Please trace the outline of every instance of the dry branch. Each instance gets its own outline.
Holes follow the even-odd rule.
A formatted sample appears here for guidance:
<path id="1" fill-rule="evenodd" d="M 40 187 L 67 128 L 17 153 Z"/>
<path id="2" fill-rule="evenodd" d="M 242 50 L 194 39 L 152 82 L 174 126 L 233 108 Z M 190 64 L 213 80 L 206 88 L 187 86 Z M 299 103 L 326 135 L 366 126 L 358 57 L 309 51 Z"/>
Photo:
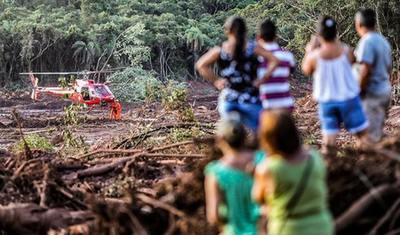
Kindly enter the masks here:
<path id="1" fill-rule="evenodd" d="M 199 123 L 180 123 L 182 124 L 178 124 L 172 125 L 162 126 L 138 135 L 132 136 L 134 137 L 127 138 L 123 140 L 118 144 L 116 146 L 117 149 L 123 146 L 128 143 L 133 141 L 137 139 L 141 139 L 143 140 L 151 136 L 151 134 L 158 132 L 158 131 L 167 130 L 167 131 L 174 128 L 188 128 L 196 126 L 199 127 L 207 129 L 214 129 L 208 125 L 207 125 Z"/>
<path id="2" fill-rule="evenodd" d="M 374 194 L 379 194 L 382 198 L 388 195 L 393 194 L 400 194 L 400 191 L 397 186 L 385 184 L 380 186 L 376 188 L 372 191 L 367 193 L 358 200 L 346 211 L 335 221 L 336 231 L 339 232 L 345 229 L 359 218 L 376 200 L 376 195 Z"/>
<path id="3" fill-rule="evenodd" d="M 96 166 L 83 170 L 77 172 L 75 176 L 75 178 L 82 178 L 86 177 L 99 175 L 107 173 L 115 169 L 120 166 L 123 167 L 126 163 L 131 161 L 139 157 L 144 157 L 153 158 L 157 157 L 170 158 L 202 158 L 206 156 L 202 154 L 172 154 L 152 153 L 138 153 L 134 155 L 133 156 L 121 158 L 110 163 L 105 165 L 100 166 Z"/>
<path id="4" fill-rule="evenodd" d="M 24 151 L 25 159 L 31 159 L 32 157 L 32 152 L 29 146 L 24 137 L 24 135 L 22 131 L 22 122 L 20 121 L 19 114 L 18 114 L 16 109 L 14 108 L 13 108 L 11 113 L 16 122 L 18 126 L 20 135 L 22 140 L 24 144 Z"/>
<path id="5" fill-rule="evenodd" d="M 143 150 L 139 149 L 130 150 L 118 149 L 100 149 L 93 151 L 76 157 L 81 159 L 84 158 L 98 154 L 102 153 L 115 154 L 133 154 L 143 152 Z"/>
<path id="6" fill-rule="evenodd" d="M 393 215 L 399 208 L 400 203 L 400 199 L 397 199 L 397 200 L 387 212 L 378 222 L 371 230 L 368 234 L 369 235 L 377 235 L 382 226 L 383 226 L 390 221 L 389 220 L 393 217 Z"/>
<path id="7" fill-rule="evenodd" d="M 161 208 L 169 212 L 174 215 L 175 215 L 184 219 L 187 219 L 187 215 L 183 212 L 179 210 L 172 206 L 160 201 L 153 198 L 147 196 L 143 194 L 137 194 L 136 197 L 140 200 L 150 205 Z"/>
<path id="8" fill-rule="evenodd" d="M 70 212 L 64 209 L 49 209 L 33 204 L 11 204 L 4 207 L 0 205 L 0 231 L 4 231 L 8 234 L 19 234 L 28 235 L 41 234 L 52 229 L 59 229 L 66 228 L 71 225 L 82 223 L 93 218 L 90 212 Z"/>
<path id="9" fill-rule="evenodd" d="M 131 150 L 119 149 L 99 149 L 76 157 L 81 159 L 87 157 L 102 153 L 115 154 L 132 154 L 144 152 L 154 152 L 166 150 L 172 148 L 179 147 L 185 145 L 189 145 L 195 143 L 192 141 L 182 141 L 184 142 L 180 142 L 169 145 L 164 146 L 155 148 L 143 149 L 135 149 Z"/>

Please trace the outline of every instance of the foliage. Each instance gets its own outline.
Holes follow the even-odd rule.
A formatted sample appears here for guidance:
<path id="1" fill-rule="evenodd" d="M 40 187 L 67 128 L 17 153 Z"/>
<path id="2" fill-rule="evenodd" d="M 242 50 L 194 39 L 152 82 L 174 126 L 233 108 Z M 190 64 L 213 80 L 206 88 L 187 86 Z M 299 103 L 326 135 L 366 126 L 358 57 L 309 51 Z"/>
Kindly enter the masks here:
<path id="1" fill-rule="evenodd" d="M 81 148 L 83 148 L 84 152 L 87 152 L 88 148 L 88 147 L 83 137 L 81 136 L 76 137 L 71 129 L 71 125 L 74 126 L 78 125 L 81 121 L 86 121 L 87 117 L 85 114 L 82 119 L 80 116 L 79 111 L 82 111 L 87 106 L 79 103 L 74 103 L 69 106 L 64 108 L 65 114 L 63 121 L 64 126 L 61 134 L 62 134 L 66 147 Z"/>
<path id="2" fill-rule="evenodd" d="M 21 81 L 19 73 L 29 71 L 63 71 L 96 70 L 119 67 L 134 67 L 138 75 L 150 78 L 156 78 L 165 83 L 170 79 L 181 80 L 182 78 L 197 77 L 194 65 L 199 56 L 212 47 L 220 44 L 225 37 L 223 24 L 227 17 L 235 14 L 243 16 L 247 19 L 250 39 L 255 36 L 257 23 L 267 18 L 273 19 L 279 27 L 279 40 L 281 44 L 295 53 L 299 60 L 304 53 L 304 48 L 311 35 L 315 33 L 315 22 L 324 15 L 332 15 L 339 22 L 339 33 L 342 40 L 354 47 L 358 39 L 354 29 L 354 14 L 360 6 L 372 7 L 377 13 L 378 25 L 377 29 L 388 38 L 393 48 L 394 68 L 400 71 L 400 24 L 398 24 L 400 16 L 400 0 L 267 0 L 240 0 L 195 0 L 189 1 L 167 0 L 117 0 L 113 1 L 71 0 L 66 1 L 46 0 L 33 0 L 31 1 L 1 1 L 0 9 L 0 87 Z M 138 97 L 125 97 L 130 100 Z"/>
<path id="3" fill-rule="evenodd" d="M 122 101 L 141 103 L 144 102 L 150 102 L 159 101 L 163 99 L 163 97 L 169 96 L 172 92 L 186 89 L 186 85 L 182 83 L 172 80 L 168 80 L 164 83 L 155 78 L 155 73 L 150 71 L 145 70 L 139 67 L 129 67 L 124 70 L 120 72 L 115 73 L 108 78 L 109 87 L 117 98 Z"/>
<path id="4" fill-rule="evenodd" d="M 88 146 L 85 141 L 83 137 L 84 136 L 81 136 L 75 137 L 73 133 L 70 129 L 63 129 L 61 133 L 65 142 L 65 146 L 68 147 L 79 148 L 83 148 L 84 151 L 82 152 L 87 152 L 88 148 Z"/>
<path id="5" fill-rule="evenodd" d="M 117 98 L 121 101 L 134 102 L 154 101 L 160 99 L 162 95 L 161 91 L 163 86 L 161 82 L 155 78 L 154 73 L 143 69 L 139 67 L 129 67 L 121 72 L 114 73 L 113 75 L 108 78 L 109 86 L 112 91 Z"/>
<path id="6" fill-rule="evenodd" d="M 179 86 L 169 85 L 165 91 L 164 96 L 162 101 L 166 108 L 172 110 L 178 110 L 187 103 L 187 91 L 186 87 Z"/>
<path id="7" fill-rule="evenodd" d="M 164 98 L 163 96 L 162 102 L 167 109 L 172 110 L 177 110 L 178 112 L 178 117 L 181 121 L 186 122 L 194 122 L 195 120 L 195 116 L 192 109 L 189 105 L 187 98 L 188 90 L 182 84 L 181 86 L 177 85 L 169 85 L 164 93 Z"/>
<path id="8" fill-rule="evenodd" d="M 74 103 L 69 106 L 64 108 L 64 110 L 66 114 L 63 119 L 63 124 L 66 125 L 78 125 L 80 120 L 79 117 L 79 111 L 83 110 L 86 106 L 82 104 L 78 103 Z M 86 114 L 84 117 L 84 120 L 86 120 Z"/>
<path id="9" fill-rule="evenodd" d="M 71 86 L 75 80 L 76 79 L 75 76 L 70 76 L 72 77 L 67 78 L 69 77 L 60 77 L 58 80 L 61 88 L 63 88 L 63 89 L 71 87 Z M 68 98 L 67 96 L 66 98 Z"/>
<path id="10" fill-rule="evenodd" d="M 32 149 L 47 151 L 52 152 L 54 146 L 44 137 L 42 137 L 37 134 L 29 134 L 24 136 L 25 139 L 28 144 L 29 148 Z M 24 151 L 24 143 L 25 142 L 21 141 L 14 147 L 14 150 L 19 151 Z"/>
<path id="11" fill-rule="evenodd" d="M 359 39 L 355 29 L 354 20 L 354 16 L 357 10 L 362 7 L 368 7 L 374 9 L 377 13 L 377 30 L 387 37 L 394 49 L 393 55 L 395 60 L 395 67 L 400 68 L 399 62 L 400 52 L 397 48 L 400 42 L 400 25 L 397 23 L 400 17 L 399 0 L 344 0 L 334 1 L 330 0 L 326 1 L 320 0 L 271 0 L 264 1 L 251 5 L 240 11 L 240 14 L 246 17 L 250 25 L 255 25 L 259 22 L 267 18 L 274 20 L 278 26 L 279 42 L 287 48 L 295 53 L 296 57 L 300 60 L 305 51 L 305 46 L 311 35 L 315 34 L 315 26 L 319 18 L 325 15 L 329 15 L 335 18 L 338 23 L 338 28 L 339 36 L 343 42 L 355 47 Z"/>

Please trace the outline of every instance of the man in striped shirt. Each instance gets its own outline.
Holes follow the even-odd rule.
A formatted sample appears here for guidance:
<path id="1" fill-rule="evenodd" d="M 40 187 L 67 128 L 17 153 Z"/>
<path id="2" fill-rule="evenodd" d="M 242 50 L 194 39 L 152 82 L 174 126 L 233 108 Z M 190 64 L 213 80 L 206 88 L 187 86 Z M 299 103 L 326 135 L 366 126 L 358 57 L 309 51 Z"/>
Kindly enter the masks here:
<path id="1" fill-rule="evenodd" d="M 264 80 L 260 79 L 256 81 L 255 85 L 259 87 L 260 91 L 260 96 L 262 103 L 264 109 L 280 109 L 289 111 L 293 111 L 294 105 L 294 100 L 290 93 L 290 87 L 288 80 L 292 72 L 294 71 L 296 63 L 293 54 L 289 51 L 283 50 L 275 40 L 276 38 L 276 25 L 270 20 L 266 20 L 260 24 L 257 39 L 260 45 L 261 45 L 268 51 L 272 52 L 274 56 L 280 60 L 280 65 L 275 70 L 270 77 Z M 258 70 L 258 78 L 262 78 L 267 70 L 268 62 L 260 59 L 261 64 Z"/>

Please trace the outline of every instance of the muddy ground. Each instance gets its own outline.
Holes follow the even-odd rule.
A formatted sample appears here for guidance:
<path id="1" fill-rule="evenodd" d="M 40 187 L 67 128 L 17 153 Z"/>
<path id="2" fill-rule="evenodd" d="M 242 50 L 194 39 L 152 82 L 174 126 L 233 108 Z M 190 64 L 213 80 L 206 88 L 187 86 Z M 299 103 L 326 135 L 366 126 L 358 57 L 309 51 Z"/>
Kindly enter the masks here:
<path id="1" fill-rule="evenodd" d="M 122 121 L 109 120 L 109 110 L 96 108 L 90 112 L 80 111 L 80 117 L 87 117 L 76 125 L 63 125 L 64 109 L 72 103 L 48 96 L 42 101 L 31 101 L 28 93 L 0 93 L 0 200 L 0 220 L 8 218 L 0 223 L 0 231 L 6 234 L 45 234 L 51 229 L 53 234 L 216 234 L 216 229 L 208 225 L 204 218 L 204 196 L 202 184 L 203 178 L 202 169 L 207 162 L 219 156 L 218 150 L 209 147 L 209 137 L 213 134 L 218 115 L 216 111 L 218 92 L 207 83 L 195 82 L 189 84 L 188 102 L 187 106 L 192 108 L 196 122 L 185 122 L 179 112 L 165 109 L 162 103 L 140 104 L 122 103 Z M 400 165 L 397 160 L 390 159 L 393 155 L 377 152 L 361 152 L 353 149 L 354 138 L 344 132 L 339 136 L 340 158 L 327 159 L 330 195 L 330 207 L 338 223 L 338 234 L 394 234 L 399 227 L 400 206 L 398 184 Z M 320 148 L 321 138 L 315 102 L 311 98 L 311 85 L 306 83 L 293 83 L 292 88 L 296 101 L 295 117 L 305 143 Z M 37 134 L 53 143 L 55 147 L 52 152 L 33 150 L 29 153 L 13 151 L 13 147 L 21 141 L 18 123 L 11 115 L 13 107 L 18 113 L 24 135 Z M 395 152 L 400 152 L 398 133 L 400 106 L 391 106 L 385 132 L 388 139 L 382 146 Z M 70 129 L 74 139 L 84 140 L 78 148 L 68 147 L 61 133 Z M 26 203 L 16 205 L 11 203 Z"/>

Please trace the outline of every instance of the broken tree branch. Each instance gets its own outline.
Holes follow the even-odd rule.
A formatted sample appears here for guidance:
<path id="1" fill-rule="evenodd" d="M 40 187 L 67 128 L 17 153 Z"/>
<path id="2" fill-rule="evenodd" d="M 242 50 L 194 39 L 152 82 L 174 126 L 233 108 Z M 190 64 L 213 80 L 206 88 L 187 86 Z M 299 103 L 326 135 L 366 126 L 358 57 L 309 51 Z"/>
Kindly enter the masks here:
<path id="1" fill-rule="evenodd" d="M 150 205 L 161 208 L 169 212 L 174 215 L 175 215 L 184 219 L 187 219 L 187 215 L 183 212 L 179 210 L 172 206 L 158 200 L 150 197 L 143 194 L 137 194 L 136 197 L 140 200 Z"/>
<path id="2" fill-rule="evenodd" d="M 206 157 L 206 155 L 200 154 L 172 154 L 152 153 L 138 153 L 134 155 L 133 156 L 121 158 L 108 164 L 100 166 L 96 166 L 83 170 L 79 171 L 76 173 L 74 178 L 82 178 L 86 177 L 99 175 L 107 173 L 115 169 L 120 166 L 122 167 L 128 162 L 139 157 L 146 157 L 150 158 L 154 157 L 173 158 L 202 158 Z"/>
<path id="3" fill-rule="evenodd" d="M 392 185 L 385 184 L 380 186 L 376 188 L 372 191 L 367 193 L 358 200 L 346 211 L 335 221 L 336 231 L 339 232 L 345 229 L 350 225 L 356 221 L 376 200 L 376 196 L 373 194 L 379 194 L 382 198 L 388 195 L 393 194 L 400 194 L 400 190 L 396 186 Z"/>
<path id="4" fill-rule="evenodd" d="M 172 148 L 179 147 L 185 145 L 189 145 L 195 143 L 192 141 L 182 141 L 184 142 L 180 142 L 169 145 L 164 146 L 156 148 L 142 149 L 125 150 L 123 149 L 99 149 L 76 157 L 81 159 L 87 157 L 102 153 L 117 154 L 133 154 L 143 152 L 154 152 L 166 150 Z"/>

